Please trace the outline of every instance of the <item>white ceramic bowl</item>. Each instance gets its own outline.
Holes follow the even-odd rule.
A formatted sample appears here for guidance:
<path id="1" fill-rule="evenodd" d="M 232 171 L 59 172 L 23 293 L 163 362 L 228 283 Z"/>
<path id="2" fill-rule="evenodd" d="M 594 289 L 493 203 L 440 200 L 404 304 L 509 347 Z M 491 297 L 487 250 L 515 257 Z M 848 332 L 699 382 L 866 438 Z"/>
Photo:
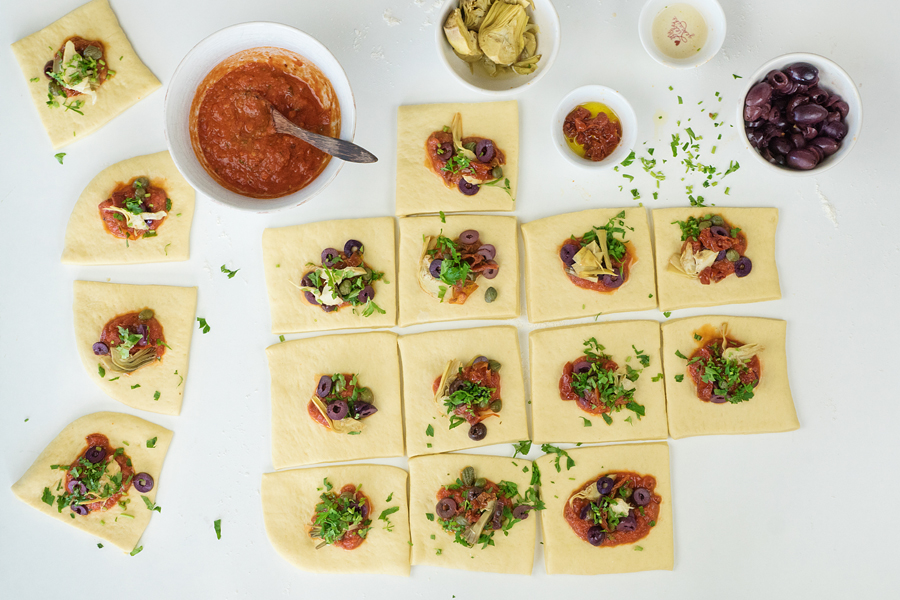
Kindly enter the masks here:
<path id="1" fill-rule="evenodd" d="M 726 18 L 723 10 L 717 0 L 679 0 L 694 7 L 703 17 L 707 24 L 708 32 L 706 44 L 692 58 L 674 59 L 661 52 L 653 41 L 652 26 L 655 18 L 663 8 L 676 2 L 676 0 L 648 0 L 641 11 L 638 23 L 639 37 L 644 48 L 649 55 L 659 63 L 669 67 L 683 69 L 701 66 L 713 58 L 721 48 L 724 42 L 726 33 Z"/>
<path id="2" fill-rule="evenodd" d="M 588 85 L 573 90 L 561 100 L 550 123 L 553 142 L 563 157 L 576 166 L 594 169 L 607 169 L 619 164 L 626 158 L 635 145 L 638 127 L 636 114 L 630 104 L 619 92 L 604 86 L 596 85 Z M 594 161 L 578 156 L 568 146 L 563 131 L 563 124 L 567 115 L 576 107 L 587 102 L 597 102 L 607 105 L 619 118 L 622 130 L 622 138 L 619 144 L 611 154 L 601 161 Z"/>
<path id="3" fill-rule="evenodd" d="M 857 141 L 861 128 L 863 115 L 861 98 L 856 85 L 848 73 L 832 61 L 822 56 L 810 53 L 790 53 L 774 58 L 763 65 L 750 77 L 745 79 L 745 86 L 739 96 L 736 114 L 736 126 L 740 127 L 742 141 L 753 157 L 769 169 L 790 176 L 801 176 L 817 175 L 839 163 L 851 150 Z M 838 94 L 849 105 L 849 113 L 844 121 L 848 128 L 848 133 L 842 141 L 840 149 L 832 155 L 824 158 L 813 170 L 797 170 L 770 163 L 761 156 L 757 149 L 752 147 L 746 135 L 743 116 L 744 100 L 751 87 L 765 78 L 771 70 L 780 69 L 797 62 L 807 62 L 819 69 L 819 85 L 831 94 Z"/>
<path id="4" fill-rule="evenodd" d="M 441 10 L 436 27 L 436 35 L 437 53 L 443 63 L 456 79 L 468 88 L 487 94 L 498 95 L 510 94 L 522 91 L 538 82 L 552 67 L 558 53 L 560 41 L 560 26 L 559 17 L 550 0 L 534 0 L 535 9 L 527 8 L 527 12 L 540 30 L 537 34 L 537 52 L 541 57 L 535 72 L 529 75 L 512 74 L 491 78 L 477 66 L 471 71 L 470 65 L 456 56 L 445 36 L 443 26 L 451 12 L 459 6 L 459 0 L 447 0 Z"/>
<path id="5" fill-rule="evenodd" d="M 164 119 L 168 149 L 178 169 L 195 189 L 223 204 L 247 211 L 266 212 L 295 207 L 306 202 L 329 185 L 343 165 L 343 161 L 333 158 L 315 180 L 299 191 L 279 198 L 257 199 L 241 195 L 223 187 L 210 176 L 197 159 L 192 146 L 189 127 L 191 105 L 198 87 L 210 71 L 225 59 L 243 50 L 260 47 L 277 47 L 297 53 L 314 63 L 330 81 L 340 104 L 341 116 L 340 139 L 353 141 L 356 121 L 356 107 L 348 78 L 337 60 L 322 44 L 304 32 L 282 24 L 266 22 L 251 22 L 232 26 L 214 33 L 197 44 L 183 59 L 173 75 L 166 94 Z"/>

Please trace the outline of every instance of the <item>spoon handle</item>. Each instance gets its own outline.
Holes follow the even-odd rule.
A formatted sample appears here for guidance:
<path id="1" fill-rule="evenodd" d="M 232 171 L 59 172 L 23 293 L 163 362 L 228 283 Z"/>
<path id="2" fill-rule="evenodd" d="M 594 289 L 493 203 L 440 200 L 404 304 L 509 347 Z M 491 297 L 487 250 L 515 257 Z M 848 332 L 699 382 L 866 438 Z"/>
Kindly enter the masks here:
<path id="1" fill-rule="evenodd" d="M 359 146 L 350 142 L 314 133 L 297 126 L 276 109 L 272 108 L 272 114 L 276 132 L 294 136 L 330 155 L 348 162 L 363 163 L 374 163 L 378 160 L 376 156 Z"/>

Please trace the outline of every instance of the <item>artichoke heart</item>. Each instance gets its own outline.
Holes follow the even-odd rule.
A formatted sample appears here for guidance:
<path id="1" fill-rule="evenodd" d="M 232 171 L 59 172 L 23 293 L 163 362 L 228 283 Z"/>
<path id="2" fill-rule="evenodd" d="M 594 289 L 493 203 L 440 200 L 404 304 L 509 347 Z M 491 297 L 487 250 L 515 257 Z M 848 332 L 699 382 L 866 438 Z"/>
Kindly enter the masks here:
<path id="1" fill-rule="evenodd" d="M 724 350 L 722 356 L 727 361 L 733 361 L 746 362 L 750 360 L 764 349 L 759 343 L 752 343 L 736 347 L 729 347 Z"/>
<path id="2" fill-rule="evenodd" d="M 108 368 L 113 372 L 122 373 L 130 373 L 135 371 L 141 367 L 152 362 L 157 359 L 156 348 L 148 346 L 131 355 L 125 361 L 119 356 L 117 352 L 110 352 L 109 357 L 109 361 L 112 365 Z"/>
<path id="3" fill-rule="evenodd" d="M 716 260 L 718 253 L 713 251 L 704 249 L 695 254 L 693 253 L 691 244 L 685 244 L 683 249 L 680 255 L 675 254 L 670 257 L 670 261 L 667 270 L 678 273 L 690 278 L 698 278 L 700 273 L 706 268 L 712 265 Z"/>
<path id="4" fill-rule="evenodd" d="M 569 498 L 568 503 L 571 505 L 576 498 L 581 498 L 590 502 L 594 502 L 600 498 L 600 494 L 596 485 L 592 483 L 580 491 Z"/>
<path id="5" fill-rule="evenodd" d="M 463 147 L 462 142 L 463 135 L 462 118 L 462 114 L 458 112 L 452 117 L 450 128 L 453 139 L 454 146 L 456 150 L 457 154 L 461 153 L 470 161 L 476 161 L 476 154 L 470 149 Z"/>
<path id="6" fill-rule="evenodd" d="M 542 55 L 535 55 L 517 62 L 512 65 L 512 69 L 518 74 L 523 75 L 527 75 L 536 71 L 538 63 Z"/>
<path id="7" fill-rule="evenodd" d="M 478 46 L 478 41 L 475 34 L 467 29 L 466 24 L 463 19 L 460 9 L 456 8 L 449 16 L 443 27 L 446 38 L 457 55 L 462 59 L 468 62 L 475 62 L 481 59 L 482 53 Z"/>
<path id="8" fill-rule="evenodd" d="M 525 47 L 525 39 L 524 35 L 529 19 L 522 4 L 509 4 L 497 0 L 491 7 L 484 19 L 478 33 L 478 44 L 481 50 L 490 60 L 499 65 L 509 66 L 516 62 Z"/>
<path id="9" fill-rule="evenodd" d="M 492 518 L 496 500 L 491 500 L 483 512 L 475 523 L 468 526 L 462 534 L 466 542 L 469 546 L 474 546 L 480 537 L 483 530 L 486 525 L 488 520 Z"/>
<path id="10" fill-rule="evenodd" d="M 465 25 L 470 31 L 478 31 L 493 0 L 461 0 L 460 7 L 463 13 Z"/>
<path id="11" fill-rule="evenodd" d="M 442 375 L 436 392 L 434 398 L 435 405 L 437 410 L 440 415 L 446 418 L 448 416 L 443 406 L 443 400 L 450 395 L 449 387 L 457 378 L 462 364 L 460 360 L 454 360 L 449 361 Z"/>
<path id="12" fill-rule="evenodd" d="M 423 249 L 420 257 L 419 268 L 417 275 L 417 281 L 422 291 L 437 299 L 442 299 L 441 287 L 444 287 L 444 295 L 448 290 L 448 286 L 445 286 L 440 280 L 433 277 L 430 272 L 430 259 L 427 253 L 436 246 L 436 238 L 433 236 L 425 236 L 423 243 Z"/>

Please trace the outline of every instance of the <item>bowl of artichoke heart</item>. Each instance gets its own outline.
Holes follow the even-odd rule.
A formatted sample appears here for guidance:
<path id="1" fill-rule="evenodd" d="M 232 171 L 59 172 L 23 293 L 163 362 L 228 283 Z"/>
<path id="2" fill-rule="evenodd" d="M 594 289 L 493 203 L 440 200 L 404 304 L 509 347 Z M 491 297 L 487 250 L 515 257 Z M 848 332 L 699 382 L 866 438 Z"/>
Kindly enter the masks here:
<path id="1" fill-rule="evenodd" d="M 465 86 L 484 93 L 499 95 L 518 92 L 540 80 L 551 68 L 558 52 L 560 40 L 560 28 L 559 17 L 550 0 L 448 0 L 442 9 L 440 25 L 436 32 L 438 55 L 453 75 Z"/>

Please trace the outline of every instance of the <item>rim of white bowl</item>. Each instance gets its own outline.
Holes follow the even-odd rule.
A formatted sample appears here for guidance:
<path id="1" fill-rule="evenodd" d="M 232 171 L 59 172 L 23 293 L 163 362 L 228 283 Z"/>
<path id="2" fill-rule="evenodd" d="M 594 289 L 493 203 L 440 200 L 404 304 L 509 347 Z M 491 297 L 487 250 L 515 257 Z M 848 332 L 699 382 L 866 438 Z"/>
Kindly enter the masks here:
<path id="1" fill-rule="evenodd" d="M 442 63 L 457 81 L 469 89 L 482 93 L 494 96 L 506 96 L 516 94 L 528 89 L 542 79 L 554 64 L 560 47 L 561 29 L 559 16 L 551 0 L 544 0 L 550 10 L 549 12 L 555 35 L 548 54 L 542 54 L 543 65 L 539 64 L 537 72 L 529 79 L 525 80 L 513 87 L 503 90 L 491 90 L 476 85 L 462 78 L 453 68 L 445 51 L 444 44 L 447 44 L 443 31 L 443 24 L 446 20 L 454 5 L 458 4 L 459 0 L 447 0 L 441 8 L 440 17 L 436 26 L 436 43 L 437 53 Z M 543 61 L 546 55 L 547 60 Z"/>
<path id="2" fill-rule="evenodd" d="M 615 89 L 597 84 L 589 84 L 572 90 L 563 97 L 558 104 L 550 123 L 552 141 L 564 159 L 574 165 L 582 168 L 600 170 L 612 168 L 622 162 L 632 150 L 637 138 L 637 116 L 632 106 L 625 96 Z M 581 103 L 588 101 L 602 102 L 606 104 L 609 97 L 613 98 L 621 104 L 617 107 L 610 106 L 619 118 L 622 125 L 623 134 L 619 144 L 612 153 L 601 161 L 591 161 L 578 156 L 569 148 L 562 133 L 562 125 L 567 114 Z M 575 97 L 588 95 L 589 92 L 591 100 L 575 101 Z"/>
<path id="3" fill-rule="evenodd" d="M 675 59 L 669 58 L 658 49 L 653 41 L 652 30 L 653 21 L 663 6 L 672 2 L 665 0 L 647 0 L 642 9 L 638 21 L 638 30 L 641 43 L 648 55 L 661 65 L 676 69 L 688 69 L 702 66 L 714 58 L 722 48 L 727 34 L 727 19 L 724 11 L 717 0 L 685 0 L 685 3 L 691 5 L 702 13 L 707 22 L 708 36 L 715 34 L 715 45 L 707 46 L 705 50 L 698 53 L 696 60 Z M 710 47 L 714 49 L 709 52 Z"/>
<path id="4" fill-rule="evenodd" d="M 281 28 L 304 39 L 314 46 L 318 46 L 324 54 L 332 59 L 347 89 L 350 100 L 350 110 L 348 116 L 342 103 L 341 108 L 342 130 L 349 115 L 348 132 L 350 142 L 355 139 L 356 116 L 356 101 L 349 79 L 342 65 L 328 48 L 313 36 L 299 29 L 282 23 L 267 21 L 251 21 L 232 25 L 216 31 L 196 43 L 184 56 L 176 68 L 166 88 L 163 111 L 164 133 L 168 151 L 180 173 L 197 192 L 201 192 L 218 204 L 238 210 L 260 214 L 266 214 L 293 209 L 306 203 L 318 195 L 333 182 L 344 165 L 344 161 L 333 157 L 326 169 L 306 187 L 287 196 L 269 199 L 250 199 L 254 202 L 278 201 L 301 194 L 311 186 L 318 183 L 318 187 L 306 196 L 283 205 L 258 208 L 239 206 L 204 191 L 188 174 L 181 163 L 170 139 L 168 127 L 169 97 L 172 86 L 186 66 L 189 58 L 200 48 L 212 40 L 233 30 L 256 27 Z M 240 195 L 222 186 L 216 181 L 212 180 L 217 187 L 229 193 Z M 198 162 L 191 146 L 190 159 Z M 333 171 L 326 176 L 326 172 L 335 163 Z M 242 50 L 262 46 L 254 45 Z M 320 64 L 312 63 L 320 70 Z"/>
<path id="5" fill-rule="evenodd" d="M 769 168 L 787 176 L 804 177 L 821 174 L 839 164 L 850 152 L 855 145 L 861 131 L 863 120 L 862 100 L 856 83 L 847 72 L 833 61 L 821 55 L 805 52 L 794 52 L 778 56 L 764 63 L 748 80 L 739 97 L 737 105 L 737 124 L 740 129 L 740 137 L 745 147 L 757 161 Z M 846 80 L 852 93 L 853 105 L 849 102 L 851 114 L 855 114 L 854 129 L 848 131 L 838 152 L 828 157 L 812 170 L 798 170 L 773 164 L 764 159 L 756 148 L 752 147 L 746 134 L 743 115 L 744 101 L 751 87 L 761 80 L 776 65 L 785 66 L 793 62 L 809 62 L 818 68 L 822 63 Z M 843 91 L 839 94 L 846 101 L 848 96 Z"/>

